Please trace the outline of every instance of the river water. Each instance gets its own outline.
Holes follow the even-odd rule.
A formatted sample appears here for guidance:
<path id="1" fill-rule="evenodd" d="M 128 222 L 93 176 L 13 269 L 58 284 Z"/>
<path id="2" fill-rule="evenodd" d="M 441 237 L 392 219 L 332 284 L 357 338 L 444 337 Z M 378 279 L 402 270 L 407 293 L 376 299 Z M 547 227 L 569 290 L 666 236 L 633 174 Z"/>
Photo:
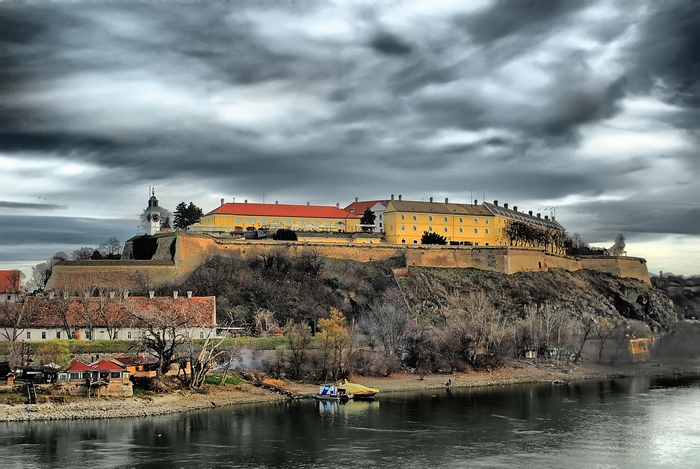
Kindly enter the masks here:
<path id="1" fill-rule="evenodd" d="M 310 400 L 223 408 L 158 417 L 96 421 L 74 421 L 15 423 L 0 423 L 0 468 L 96 468 L 135 467 L 152 468 L 211 467 L 274 468 L 290 467 L 389 468 L 477 467 L 593 468 L 700 467 L 700 378 L 634 378 L 613 380 L 575 382 L 568 385 L 527 385 L 382 394 L 375 402 L 321 403 Z"/>

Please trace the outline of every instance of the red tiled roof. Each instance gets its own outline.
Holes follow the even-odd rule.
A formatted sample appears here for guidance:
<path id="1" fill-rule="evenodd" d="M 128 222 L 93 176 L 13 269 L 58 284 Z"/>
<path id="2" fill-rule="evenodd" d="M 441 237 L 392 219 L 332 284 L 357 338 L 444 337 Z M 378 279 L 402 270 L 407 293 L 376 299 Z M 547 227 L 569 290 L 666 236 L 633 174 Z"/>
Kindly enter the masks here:
<path id="1" fill-rule="evenodd" d="M 78 360 L 72 360 L 66 371 L 67 372 L 77 372 L 92 371 L 92 368 L 86 364 Z"/>
<path id="2" fill-rule="evenodd" d="M 368 208 L 370 209 L 379 202 L 385 205 L 389 202 L 386 200 L 374 200 L 370 201 L 362 201 L 354 202 L 343 209 L 351 213 L 357 214 L 361 217 Z"/>
<path id="3" fill-rule="evenodd" d="M 274 204 L 238 203 L 227 203 L 211 211 L 203 216 L 216 215 L 260 216 L 275 217 L 319 218 L 341 219 L 354 218 L 361 218 L 357 214 L 351 214 L 345 210 L 332 206 L 298 205 Z"/>
<path id="4" fill-rule="evenodd" d="M 20 270 L 0 270 L 0 292 L 13 292 L 18 290 L 20 285 Z"/>
<path id="5" fill-rule="evenodd" d="M 121 327 L 144 327 L 144 322 L 153 319 L 174 322 L 180 326 L 216 327 L 215 308 L 215 297 L 198 297 L 188 298 L 180 296 L 176 300 L 172 297 L 130 297 L 126 299 L 118 296 L 114 298 L 102 297 L 91 297 L 87 303 L 88 313 L 85 308 L 86 304 L 84 299 L 77 297 L 64 298 L 57 294 L 54 298 L 29 296 L 23 304 L 13 303 L 7 304 L 7 308 L 23 308 L 30 327 L 48 327 L 59 328 L 63 326 L 62 319 L 64 315 L 71 327 L 86 327 L 90 315 L 94 327 L 103 327 L 114 325 Z M 4 316 L 0 316 L 0 326 L 4 325 L 3 320 Z"/>
<path id="6" fill-rule="evenodd" d="M 93 371 L 125 371 L 125 368 L 111 361 L 107 360 L 100 360 L 89 365 L 89 368 Z"/>

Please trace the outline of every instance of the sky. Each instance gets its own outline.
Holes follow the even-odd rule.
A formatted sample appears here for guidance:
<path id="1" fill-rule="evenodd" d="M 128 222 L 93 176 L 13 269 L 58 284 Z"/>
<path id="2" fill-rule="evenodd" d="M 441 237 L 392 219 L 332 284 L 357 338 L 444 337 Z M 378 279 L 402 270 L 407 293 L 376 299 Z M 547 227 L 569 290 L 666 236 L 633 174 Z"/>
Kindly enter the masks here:
<path id="1" fill-rule="evenodd" d="M 385 1 L 242 0 L 227 2 L 0 2 L 0 268 L 29 269 L 60 251 L 96 246 L 114 236 L 123 242 L 136 234 L 152 185 L 162 206 L 172 211 L 179 202 L 192 202 L 207 212 L 225 201 L 333 205 L 402 195 L 404 200 L 497 201 L 554 216 L 568 231 L 594 246 L 610 247 L 620 232 L 627 238 L 627 254 L 646 258 L 651 273 L 700 274 L 700 2 L 688 0 L 510 1 Z"/>

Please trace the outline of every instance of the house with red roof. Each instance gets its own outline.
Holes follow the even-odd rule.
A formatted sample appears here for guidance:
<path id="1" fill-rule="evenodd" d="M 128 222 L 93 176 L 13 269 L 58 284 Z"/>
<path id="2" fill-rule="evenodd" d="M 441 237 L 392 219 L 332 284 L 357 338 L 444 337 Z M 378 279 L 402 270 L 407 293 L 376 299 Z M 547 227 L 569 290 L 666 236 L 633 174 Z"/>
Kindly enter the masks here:
<path id="1" fill-rule="evenodd" d="M 353 214 L 358 214 L 361 218 L 367 209 L 373 212 L 375 219 L 373 226 L 369 227 L 361 225 L 362 228 L 371 228 L 371 231 L 378 233 L 384 233 L 384 213 L 389 201 L 387 200 L 375 200 L 359 201 L 357 197 L 356 197 L 354 202 L 345 207 L 345 210 Z"/>
<path id="2" fill-rule="evenodd" d="M 19 300 L 19 296 L 21 283 L 21 274 L 19 270 L 0 270 L 0 303 L 5 303 L 16 302 Z"/>
<path id="3" fill-rule="evenodd" d="M 65 372 L 59 373 L 57 384 L 64 387 L 66 392 L 73 395 L 102 396 L 133 396 L 133 387 L 130 379 L 130 373 L 125 367 L 108 360 L 100 360 L 90 364 L 86 364 L 78 360 L 72 360 Z"/>
<path id="4" fill-rule="evenodd" d="M 188 228 L 193 231 L 208 232 L 243 232 L 247 230 L 268 230 L 289 229 L 295 231 L 341 232 L 348 233 L 361 232 L 360 222 L 361 214 L 352 213 L 338 206 L 297 205 L 275 203 L 271 204 L 247 203 L 226 203 L 222 201 L 222 205 L 204 215 L 198 223 Z"/>

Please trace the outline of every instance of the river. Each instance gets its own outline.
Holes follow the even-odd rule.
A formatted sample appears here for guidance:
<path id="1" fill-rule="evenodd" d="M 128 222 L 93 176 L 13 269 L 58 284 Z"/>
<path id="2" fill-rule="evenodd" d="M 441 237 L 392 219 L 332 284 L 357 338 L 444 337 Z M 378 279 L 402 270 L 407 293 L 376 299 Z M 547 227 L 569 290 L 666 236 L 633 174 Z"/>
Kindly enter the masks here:
<path id="1" fill-rule="evenodd" d="M 152 468 L 239 467 L 244 468 L 321 467 L 364 468 L 503 467 L 592 468 L 700 467 L 700 378 L 640 378 L 575 382 L 568 385 L 543 384 L 382 394 L 375 402 L 321 403 L 308 400 L 232 407 L 158 417 L 93 421 L 65 421 L 18 423 L 0 423 L 0 466 L 10 468 Z"/>

